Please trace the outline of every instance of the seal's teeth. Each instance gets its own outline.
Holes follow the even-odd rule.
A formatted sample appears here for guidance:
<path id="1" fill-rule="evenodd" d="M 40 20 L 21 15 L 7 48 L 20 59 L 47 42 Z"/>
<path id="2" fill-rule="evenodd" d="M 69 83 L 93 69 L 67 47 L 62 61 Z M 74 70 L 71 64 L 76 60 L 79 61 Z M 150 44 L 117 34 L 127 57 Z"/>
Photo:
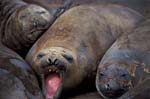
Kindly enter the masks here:
<path id="1" fill-rule="evenodd" d="M 49 69 L 49 73 L 50 72 L 53 70 Z"/>
<path id="2" fill-rule="evenodd" d="M 57 69 L 53 68 L 49 68 L 48 71 L 49 73 L 53 73 L 51 72 L 55 73 L 59 73 L 59 71 Z"/>

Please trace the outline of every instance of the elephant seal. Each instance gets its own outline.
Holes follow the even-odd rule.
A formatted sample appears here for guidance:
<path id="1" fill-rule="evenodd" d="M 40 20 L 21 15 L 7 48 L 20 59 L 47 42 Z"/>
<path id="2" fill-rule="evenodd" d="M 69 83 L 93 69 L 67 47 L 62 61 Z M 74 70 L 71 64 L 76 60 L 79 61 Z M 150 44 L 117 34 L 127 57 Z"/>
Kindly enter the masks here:
<path id="1" fill-rule="evenodd" d="M 150 19 L 148 19 L 145 21 L 134 30 L 130 33 L 126 33 L 121 36 L 112 46 L 106 53 L 102 59 L 98 68 L 96 79 L 96 85 L 97 89 L 101 95 L 108 99 L 115 99 L 121 96 L 129 90 L 141 84 L 142 84 L 142 82 L 150 77 L 150 60 L 149 62 L 150 56 Z M 132 93 L 133 97 L 134 97 L 134 94 L 133 93 L 140 92 L 140 90 L 139 90 Z M 144 85 L 143 86 L 145 89 L 146 87 L 145 85 Z M 132 99 L 130 98 L 125 98 L 128 99 Z M 145 94 L 146 95 L 147 94 L 143 91 Z M 142 88 L 141 91 L 142 93 Z M 150 98 L 150 95 L 148 95 L 149 96 Z M 149 88 L 148 86 L 147 87 L 148 88 Z"/>
<path id="2" fill-rule="evenodd" d="M 0 23 L 0 27 L 1 35 L 0 33 L 1 42 L 8 47 L 18 53 L 22 56 L 25 56 L 29 49 L 34 43 L 48 28 L 57 18 L 71 6 L 71 1 L 67 1 L 63 3 L 65 4 L 55 9 L 56 11 L 49 10 L 51 9 L 46 2 L 44 2 L 40 0 L 30 0 L 30 1 L 30 3 L 23 2 L 25 1 L 29 1 L 29 0 L 24 0 L 24 1 L 20 0 L 0 0 L 0 20 L 2 20 Z M 40 4 L 41 5 L 36 5 L 36 4 Z M 44 9 L 47 8 L 48 10 Z"/>
<path id="3" fill-rule="evenodd" d="M 23 54 L 23 52 L 27 52 L 29 49 L 27 48 L 31 47 L 31 43 L 32 45 L 38 37 L 48 28 L 48 26 L 50 19 L 52 16 L 47 10 L 42 7 L 38 6 L 39 5 L 29 4 L 28 3 L 21 1 L 23 0 L 0 0 L 0 19 L 2 20 L 0 23 L 0 27 L 1 35 L 0 33 L 1 41 L 2 43 L 11 49 L 12 49 L 20 54 Z"/>
<path id="4" fill-rule="evenodd" d="M 118 37 L 124 32 L 132 30 L 143 18 L 140 14 L 129 8 L 116 5 L 110 5 L 92 6 L 88 6 L 79 6 L 71 8 L 60 16 L 53 24 L 48 30 L 47 32 L 42 35 L 39 39 L 33 46 L 29 52 L 26 57 L 26 61 L 31 65 L 39 77 L 42 83 L 42 87 L 44 95 L 48 98 L 52 98 L 56 99 L 60 96 L 61 90 L 69 90 L 75 88 L 83 82 L 85 81 L 87 84 L 93 81 L 94 82 L 96 71 L 98 64 L 98 62 L 109 47 L 116 39 Z"/>
<path id="5" fill-rule="evenodd" d="M 35 75 L 30 66 L 17 54 L 3 45 L 1 43 L 0 45 L 0 80 L 0 99 L 44 99 L 43 94 L 42 96 L 41 90 L 39 86 L 39 84 Z"/>

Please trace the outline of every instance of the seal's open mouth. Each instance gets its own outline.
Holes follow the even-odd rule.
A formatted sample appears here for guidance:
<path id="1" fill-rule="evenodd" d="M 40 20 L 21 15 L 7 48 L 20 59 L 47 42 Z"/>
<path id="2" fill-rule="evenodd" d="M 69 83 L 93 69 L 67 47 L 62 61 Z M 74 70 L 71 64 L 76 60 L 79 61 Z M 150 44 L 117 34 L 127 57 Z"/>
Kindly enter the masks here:
<path id="1" fill-rule="evenodd" d="M 125 90 L 121 89 L 114 92 L 115 91 L 108 91 L 102 92 L 104 96 L 111 99 L 115 99 L 120 97 L 120 96 L 126 92 Z"/>
<path id="2" fill-rule="evenodd" d="M 57 90 L 60 83 L 60 76 L 57 74 L 54 73 L 52 74 L 47 77 L 46 77 L 45 81 L 46 91 L 46 98 L 51 98 L 49 99 L 53 98 Z"/>
<path id="3" fill-rule="evenodd" d="M 47 99 L 53 99 L 54 97 L 58 97 L 55 95 L 59 95 L 60 91 L 61 83 L 62 79 L 62 75 L 61 75 L 60 71 L 59 71 L 55 69 L 49 69 L 48 72 L 45 72 L 44 81 L 45 85 L 45 89 L 44 87 L 46 94 L 45 92 L 46 98 Z"/>

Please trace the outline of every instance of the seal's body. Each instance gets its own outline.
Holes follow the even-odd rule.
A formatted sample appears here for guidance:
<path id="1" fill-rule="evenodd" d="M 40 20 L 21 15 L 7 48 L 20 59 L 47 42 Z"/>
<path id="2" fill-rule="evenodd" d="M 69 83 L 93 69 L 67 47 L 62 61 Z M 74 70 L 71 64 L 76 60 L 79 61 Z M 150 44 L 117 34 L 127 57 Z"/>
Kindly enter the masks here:
<path id="1" fill-rule="evenodd" d="M 50 19 L 52 16 L 50 12 L 45 9 L 37 5 L 33 4 L 29 4 L 20 0 L 1 0 L 0 3 L 0 18 L 1 20 L 0 25 L 1 23 L 0 30 L 1 31 L 0 36 L 1 42 L 8 47 L 13 50 L 20 54 L 25 54 L 25 52 L 27 52 L 31 46 L 43 32 L 47 29 L 49 25 Z"/>
<path id="2" fill-rule="evenodd" d="M 34 45 L 29 52 L 26 58 L 27 62 L 32 66 L 34 70 L 40 78 L 42 83 L 43 92 L 44 92 L 47 98 L 58 98 L 59 94 L 62 90 L 68 90 L 74 88 L 82 83 L 83 81 L 90 82 L 91 79 L 94 79 L 98 61 L 100 60 L 104 53 L 109 47 L 116 39 L 118 37 L 124 32 L 129 31 L 135 27 L 142 18 L 138 13 L 128 8 L 125 8 L 121 6 L 113 5 L 102 5 L 100 6 L 78 6 L 70 9 L 60 16 L 48 30 Z M 56 85 L 52 85 L 53 82 Z"/>
<path id="3" fill-rule="evenodd" d="M 30 66 L 17 54 L 11 50 L 1 44 L 0 45 L 0 80 L 0 99 L 44 99 L 40 89 L 39 86 L 38 82 Z"/>
<path id="4" fill-rule="evenodd" d="M 114 98 L 119 97 L 130 89 L 141 84 L 145 81 L 145 80 L 149 82 L 149 80 L 147 80 L 150 76 L 150 60 L 149 62 L 150 56 L 150 20 L 148 19 L 141 25 L 129 34 L 123 34 L 121 38 L 118 39 L 106 53 L 102 59 L 98 68 L 98 70 L 96 80 L 96 85 L 99 92 L 99 93 L 105 97 L 110 98 Z M 144 86 L 148 84 L 143 84 L 143 89 L 139 90 L 138 87 L 136 91 L 132 91 L 132 95 L 130 90 L 130 92 L 131 96 L 133 97 L 137 97 L 143 94 L 147 95 L 148 93 L 148 91 L 147 92 L 144 90 L 148 90 L 150 89 L 146 89 L 146 86 Z M 150 95 L 146 96 L 142 95 L 145 97 L 147 97 Z M 147 88 L 149 88 L 148 85 Z M 141 90 L 141 94 L 140 92 Z"/>
<path id="5" fill-rule="evenodd" d="M 150 96 L 149 91 L 150 93 L 150 88 L 149 84 L 150 82 L 150 78 L 148 77 L 139 84 L 133 88 L 129 90 L 129 91 L 119 98 L 120 99 L 143 99 L 141 98 L 145 99 L 149 99 Z"/>

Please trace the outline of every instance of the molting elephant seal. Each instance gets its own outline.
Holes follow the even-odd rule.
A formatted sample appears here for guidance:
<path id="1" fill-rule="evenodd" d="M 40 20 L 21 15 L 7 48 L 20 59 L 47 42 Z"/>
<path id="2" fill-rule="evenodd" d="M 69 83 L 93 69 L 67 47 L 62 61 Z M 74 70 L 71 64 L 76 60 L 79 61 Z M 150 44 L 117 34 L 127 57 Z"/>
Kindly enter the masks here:
<path id="1" fill-rule="evenodd" d="M 22 56 L 25 56 L 29 49 L 35 42 L 53 23 L 57 18 L 71 6 L 72 2 L 73 1 L 69 0 L 65 1 L 63 5 L 55 9 L 57 11 L 53 12 L 53 11 L 49 9 L 53 9 L 45 2 L 40 0 L 17 0 L 1 0 L 0 3 L 0 20 L 1 20 L 0 24 L 0 28 L 1 34 L 0 33 L 1 42 L 8 47 L 18 53 Z M 30 1 L 30 3 L 27 3 L 23 1 Z M 47 8 L 48 10 L 44 9 Z M 35 5 L 38 4 L 40 5 Z"/>
<path id="2" fill-rule="evenodd" d="M 31 46 L 43 32 L 45 32 L 49 25 L 49 22 L 52 15 L 45 9 L 37 5 L 33 4 L 26 4 L 28 3 L 21 1 L 23 0 L 1 0 L 0 3 L 0 18 L 1 20 L 0 25 L 1 23 L 0 27 L 1 35 L 0 33 L 1 38 L 1 42 L 8 47 L 13 50 L 20 54 L 23 54 L 29 50 L 28 48 L 31 47 Z"/>
<path id="3" fill-rule="evenodd" d="M 137 96 L 144 96 L 141 98 L 147 99 L 149 99 L 145 97 L 150 97 L 148 89 L 149 91 L 150 89 L 148 84 L 146 83 L 150 81 L 149 79 L 150 75 L 150 60 L 149 62 L 150 56 L 150 20 L 148 19 L 145 21 L 134 30 L 130 33 L 123 34 L 112 46 L 106 53 L 102 59 L 98 68 L 96 79 L 96 87 L 100 94 L 106 98 L 113 99 L 115 99 L 121 96 L 125 93 L 128 92 L 120 99 L 142 99 Z M 143 89 L 138 89 L 141 88 Z M 127 98 L 122 98 L 125 97 Z"/>
<path id="4" fill-rule="evenodd" d="M 116 5 L 88 6 L 80 6 L 74 7 L 70 9 L 60 16 L 42 37 L 36 42 L 27 55 L 26 60 L 33 68 L 41 80 L 43 92 L 48 99 L 51 98 L 57 99 L 60 96 L 61 90 L 69 90 L 75 88 L 83 82 L 90 83 L 92 80 L 94 84 L 94 80 L 98 63 L 105 52 L 114 41 L 124 32 L 128 32 L 134 28 L 140 21 L 143 17 L 138 13 L 128 8 Z"/>

